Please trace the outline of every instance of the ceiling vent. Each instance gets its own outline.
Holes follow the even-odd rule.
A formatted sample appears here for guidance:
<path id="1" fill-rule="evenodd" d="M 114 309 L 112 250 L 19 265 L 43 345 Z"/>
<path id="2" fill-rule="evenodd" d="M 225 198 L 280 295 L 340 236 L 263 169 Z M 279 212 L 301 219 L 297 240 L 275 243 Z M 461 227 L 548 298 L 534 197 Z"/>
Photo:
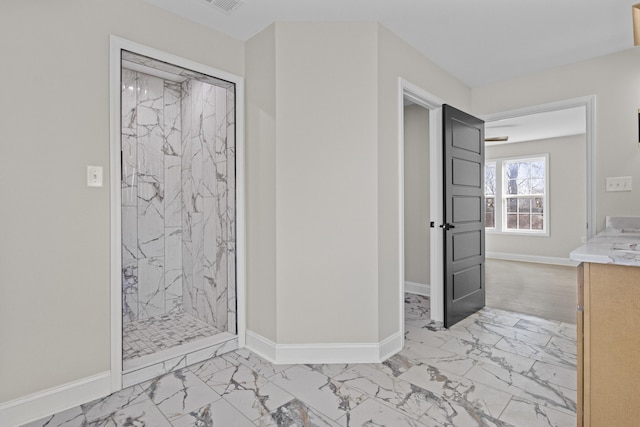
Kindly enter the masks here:
<path id="1" fill-rule="evenodd" d="M 204 0 L 206 1 L 217 9 L 221 12 L 230 15 L 238 9 L 243 3 L 238 0 Z"/>

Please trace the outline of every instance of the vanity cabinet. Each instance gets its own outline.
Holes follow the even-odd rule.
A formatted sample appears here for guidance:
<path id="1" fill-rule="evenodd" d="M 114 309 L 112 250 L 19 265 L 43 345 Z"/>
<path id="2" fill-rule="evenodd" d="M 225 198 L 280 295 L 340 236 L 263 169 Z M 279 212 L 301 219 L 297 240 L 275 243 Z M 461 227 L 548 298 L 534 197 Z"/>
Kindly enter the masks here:
<path id="1" fill-rule="evenodd" d="M 584 262 L 578 270 L 578 386 L 577 423 L 578 427 L 605 427 L 609 426 L 624 427 L 640 427 L 640 267 L 611 264 Z"/>

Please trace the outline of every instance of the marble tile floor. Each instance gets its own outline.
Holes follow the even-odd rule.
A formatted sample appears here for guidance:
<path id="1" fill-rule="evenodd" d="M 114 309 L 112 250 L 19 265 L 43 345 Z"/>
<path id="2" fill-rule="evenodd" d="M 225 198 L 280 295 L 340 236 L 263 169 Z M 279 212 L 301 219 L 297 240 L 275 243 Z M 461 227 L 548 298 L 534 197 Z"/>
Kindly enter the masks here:
<path id="1" fill-rule="evenodd" d="M 408 294 L 405 301 L 406 338 L 404 350 L 382 364 L 272 365 L 246 349 L 241 349 L 158 378 L 28 425 L 53 427 L 94 426 L 145 426 L 149 427 L 218 426 L 343 426 L 369 426 L 410 427 L 427 426 L 562 427 L 575 425 L 576 395 L 576 366 L 575 325 L 486 308 L 448 330 L 429 320 L 428 298 Z"/>
<path id="2" fill-rule="evenodd" d="M 147 355 L 195 340 L 212 336 L 221 333 L 216 328 L 184 312 L 174 312 L 138 321 L 123 323 L 123 360 L 130 360 Z"/>

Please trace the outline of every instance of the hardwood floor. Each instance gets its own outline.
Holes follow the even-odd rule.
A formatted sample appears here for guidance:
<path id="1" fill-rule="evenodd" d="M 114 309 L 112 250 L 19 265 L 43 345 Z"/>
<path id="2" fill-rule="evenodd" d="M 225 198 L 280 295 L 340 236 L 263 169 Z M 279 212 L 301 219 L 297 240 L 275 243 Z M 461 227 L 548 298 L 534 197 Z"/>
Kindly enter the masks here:
<path id="1" fill-rule="evenodd" d="M 486 306 L 493 308 L 497 308 L 532 315 L 563 322 L 576 323 L 576 307 L 577 297 L 576 284 L 577 267 L 571 267 L 542 264 L 486 259 Z"/>

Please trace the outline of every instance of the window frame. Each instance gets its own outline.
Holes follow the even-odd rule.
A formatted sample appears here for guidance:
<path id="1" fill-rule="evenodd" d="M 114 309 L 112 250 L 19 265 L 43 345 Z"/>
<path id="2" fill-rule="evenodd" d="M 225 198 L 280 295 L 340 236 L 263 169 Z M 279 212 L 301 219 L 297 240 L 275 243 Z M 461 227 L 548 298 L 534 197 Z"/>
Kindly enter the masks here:
<path id="1" fill-rule="evenodd" d="M 498 177 L 497 170 L 499 162 L 495 160 L 491 159 L 492 160 L 485 160 L 484 169 L 485 167 L 484 176 L 485 180 L 484 185 L 484 204 L 483 208 L 484 210 L 483 214 L 485 217 L 485 231 L 490 232 L 496 232 L 496 228 L 497 224 L 501 223 L 501 219 L 497 218 L 501 215 L 497 209 L 499 205 L 497 200 L 499 195 L 498 190 L 502 187 L 498 187 Z M 487 193 L 486 179 L 487 175 L 486 170 L 488 165 L 492 164 L 494 168 L 494 177 L 495 182 L 494 189 L 494 194 L 491 195 Z M 486 217 L 487 199 L 492 197 L 494 201 L 493 209 L 494 223 L 494 227 L 486 227 Z"/>
<path id="2" fill-rule="evenodd" d="M 550 220 L 549 187 L 550 179 L 549 154 L 546 153 L 531 155 L 515 156 L 487 159 L 485 161 L 485 165 L 495 163 L 496 170 L 495 177 L 496 183 L 494 203 L 494 219 L 495 227 L 485 227 L 486 233 L 494 234 L 511 235 L 538 236 L 545 237 L 550 235 Z M 543 226 L 542 230 L 533 230 L 511 229 L 507 229 L 507 205 L 506 201 L 507 197 L 514 198 L 541 197 L 537 196 L 522 195 L 518 197 L 517 195 L 507 195 L 505 192 L 507 178 L 504 172 L 504 163 L 516 161 L 521 162 L 531 162 L 544 160 L 544 195 L 542 196 L 543 202 Z M 486 213 L 486 202 L 485 200 L 484 208 Z M 485 184 L 485 198 L 486 196 L 486 182 Z"/>

